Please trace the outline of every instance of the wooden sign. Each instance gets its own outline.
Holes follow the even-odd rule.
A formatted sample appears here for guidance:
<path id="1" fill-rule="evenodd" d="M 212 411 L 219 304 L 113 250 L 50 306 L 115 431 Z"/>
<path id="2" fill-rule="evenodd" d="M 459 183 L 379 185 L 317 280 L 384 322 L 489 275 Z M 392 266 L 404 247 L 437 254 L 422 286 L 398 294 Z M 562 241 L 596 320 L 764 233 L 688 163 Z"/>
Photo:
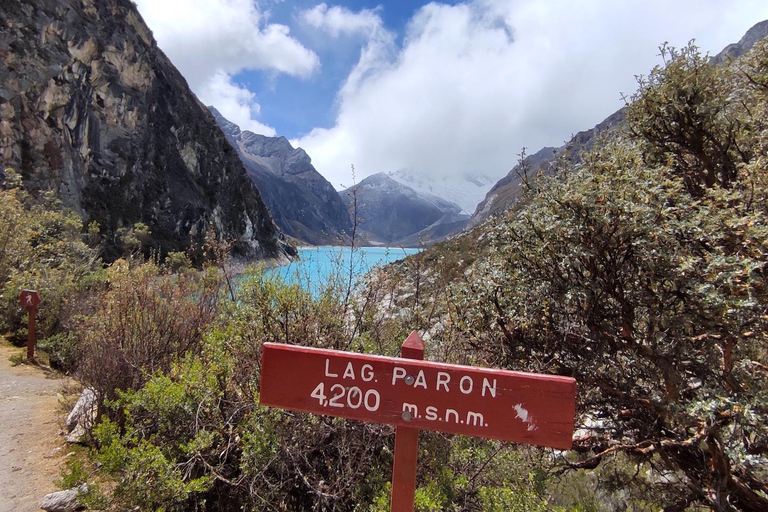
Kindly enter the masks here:
<path id="1" fill-rule="evenodd" d="M 35 351 L 36 341 L 36 312 L 41 300 L 38 292 L 31 290 L 22 290 L 19 295 L 18 298 L 22 306 L 26 308 L 28 312 L 28 325 L 27 348 L 27 356 L 29 360 L 33 360 Z"/>
<path id="2" fill-rule="evenodd" d="M 36 291 L 32 290 L 22 290 L 19 295 L 19 299 L 21 306 L 30 309 L 37 309 L 37 308 L 41 301 L 39 295 Z"/>
<path id="3" fill-rule="evenodd" d="M 455 365 L 409 359 L 387 357 L 279 344 L 266 343 L 263 350 L 260 401 L 262 405 L 410 428 L 439 431 L 565 449 L 571 449 L 575 415 L 576 384 L 574 378 Z"/>

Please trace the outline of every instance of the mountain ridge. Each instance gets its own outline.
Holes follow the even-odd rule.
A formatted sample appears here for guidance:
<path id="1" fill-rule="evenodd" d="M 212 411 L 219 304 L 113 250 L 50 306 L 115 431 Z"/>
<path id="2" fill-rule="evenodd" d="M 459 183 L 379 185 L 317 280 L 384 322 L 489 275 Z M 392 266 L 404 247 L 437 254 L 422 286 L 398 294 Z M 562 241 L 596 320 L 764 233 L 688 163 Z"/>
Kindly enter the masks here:
<path id="1" fill-rule="evenodd" d="M 387 173 L 389 177 L 423 194 L 435 196 L 459 205 L 464 213 L 471 215 L 475 210 L 478 204 L 485 196 L 496 181 L 495 179 L 484 175 L 445 176 L 433 177 L 413 171 L 399 170 Z"/>
<path id="2" fill-rule="evenodd" d="M 381 172 L 367 177 L 359 183 L 341 193 L 342 199 L 350 210 L 350 214 L 356 221 L 360 235 L 375 245 L 386 244 L 416 247 L 431 243 L 457 232 L 464 228 L 469 217 L 462 213 L 462 209 L 459 205 L 436 196 L 421 193 L 397 181 L 386 173 Z"/>
<path id="3" fill-rule="evenodd" d="M 623 127 L 625 111 L 624 106 L 591 128 L 578 132 L 566 143 L 558 148 L 546 147 L 538 151 L 513 167 L 508 173 L 495 184 L 476 208 L 468 223 L 468 229 L 476 226 L 494 215 L 498 214 L 512 206 L 521 195 L 522 175 L 526 167 L 529 173 L 542 172 L 546 174 L 553 171 L 552 165 L 558 157 L 563 156 L 573 162 L 578 163 L 583 152 L 591 148 L 600 135 L 608 134 Z M 768 19 L 751 26 L 739 41 L 728 45 L 709 61 L 714 65 L 721 65 L 746 53 L 759 41 L 768 37 Z"/>
<path id="4" fill-rule="evenodd" d="M 286 137 L 270 137 L 244 130 L 224 117 L 214 106 L 208 108 L 242 161 L 251 180 L 261 193 L 277 224 L 286 234 L 308 244 L 318 245 L 346 243 L 352 228 L 347 208 L 336 190 L 314 167 L 308 154 L 301 148 L 294 148 Z"/>

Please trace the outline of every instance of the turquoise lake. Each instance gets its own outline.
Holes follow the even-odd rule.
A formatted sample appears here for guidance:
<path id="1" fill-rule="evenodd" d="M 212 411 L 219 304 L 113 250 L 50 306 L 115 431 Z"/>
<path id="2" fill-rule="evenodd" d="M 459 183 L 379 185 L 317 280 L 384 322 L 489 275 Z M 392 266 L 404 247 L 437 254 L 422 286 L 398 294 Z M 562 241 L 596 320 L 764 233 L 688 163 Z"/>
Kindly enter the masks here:
<path id="1" fill-rule="evenodd" d="M 299 260 L 282 267 L 277 267 L 270 270 L 283 276 L 287 281 L 300 284 L 314 293 L 335 276 L 341 276 L 344 280 L 348 279 L 351 266 L 354 281 L 375 267 L 402 259 L 411 254 L 419 253 L 420 249 L 411 249 L 384 247 L 358 247 L 352 250 L 348 247 L 329 246 L 298 249 L 299 255 Z"/>

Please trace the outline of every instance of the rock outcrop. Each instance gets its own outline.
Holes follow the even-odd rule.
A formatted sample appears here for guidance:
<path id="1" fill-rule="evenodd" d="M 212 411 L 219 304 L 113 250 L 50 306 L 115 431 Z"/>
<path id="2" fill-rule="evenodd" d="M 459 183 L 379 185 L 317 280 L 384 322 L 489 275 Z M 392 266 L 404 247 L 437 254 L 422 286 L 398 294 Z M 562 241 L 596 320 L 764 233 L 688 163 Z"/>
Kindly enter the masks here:
<path id="1" fill-rule="evenodd" d="M 118 230 L 142 222 L 151 229 L 151 246 L 162 252 L 187 249 L 191 242 L 201 242 L 209 231 L 218 239 L 231 241 L 232 254 L 248 258 L 283 257 L 288 249 L 238 157 L 205 107 L 197 100 L 178 71 L 159 48 L 131 0 L 37 0 L 0 2 L 0 153 L 0 166 L 17 168 L 32 193 L 54 189 L 65 205 L 80 213 L 86 222 L 97 221 L 106 242 L 105 259 L 119 257 Z"/>
<path id="2" fill-rule="evenodd" d="M 768 36 L 768 19 L 751 27 L 740 40 L 739 42 L 730 44 L 710 60 L 714 64 L 726 63 L 730 60 L 737 58 L 749 51 L 757 42 Z"/>
<path id="3" fill-rule="evenodd" d="M 277 225 L 287 234 L 306 243 L 317 245 L 338 245 L 348 241 L 351 230 L 350 218 L 346 207 L 335 188 L 314 168 L 307 153 L 302 148 L 293 148 L 285 137 L 270 137 L 241 130 L 239 126 L 227 120 L 213 107 L 208 107 L 240 157 L 253 183 L 257 186 Z"/>
<path id="4" fill-rule="evenodd" d="M 350 210 L 350 215 L 357 221 L 358 233 L 370 243 L 377 244 L 400 245 L 411 247 L 426 245 L 463 230 L 469 217 L 462 213 L 459 205 L 434 196 L 418 193 L 413 189 L 393 179 L 385 173 L 377 173 L 362 180 L 359 184 L 344 191 L 340 194 Z M 357 211 L 355 215 L 355 200 Z"/>
<path id="5" fill-rule="evenodd" d="M 84 484 L 81 486 L 48 494 L 44 497 L 40 508 L 48 512 L 74 512 L 86 508 L 80 502 L 80 495 L 87 493 L 87 486 Z"/>
<path id="6" fill-rule="evenodd" d="M 68 432 L 66 439 L 67 443 L 80 443 L 90 434 L 92 429 L 96 424 L 98 416 L 98 401 L 96 391 L 92 388 L 85 388 L 82 392 L 73 408 L 68 415 L 65 422 Z"/>
<path id="7" fill-rule="evenodd" d="M 563 157 L 573 163 L 579 163 L 583 152 L 588 151 L 601 136 L 607 136 L 624 127 L 625 111 L 623 107 L 594 127 L 577 133 L 565 144 L 557 148 L 551 147 L 546 147 L 533 154 L 526 157 L 522 163 L 512 168 L 509 173 L 493 186 L 483 201 L 479 203 L 468 223 L 468 227 L 473 227 L 486 219 L 511 207 L 520 197 L 523 191 L 523 177 L 526 171 L 531 179 L 535 174 L 540 173 L 547 175 L 555 170 L 553 165 L 558 157 Z"/>

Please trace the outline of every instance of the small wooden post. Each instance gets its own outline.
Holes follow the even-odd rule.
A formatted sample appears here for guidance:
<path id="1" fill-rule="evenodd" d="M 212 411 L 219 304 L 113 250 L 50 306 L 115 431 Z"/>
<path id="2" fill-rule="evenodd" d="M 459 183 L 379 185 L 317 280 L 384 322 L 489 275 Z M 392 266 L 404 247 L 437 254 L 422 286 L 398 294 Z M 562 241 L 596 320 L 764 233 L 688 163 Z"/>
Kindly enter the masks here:
<path id="1" fill-rule="evenodd" d="M 27 350 L 27 358 L 30 360 L 34 359 L 36 344 L 36 308 L 30 308 L 28 311 L 28 327 Z"/>
<path id="2" fill-rule="evenodd" d="M 391 502 L 391 512 L 412 512 L 414 507 L 416 480 L 419 428 L 396 426 Z M 405 358 L 423 360 L 424 350 L 423 342 L 417 332 L 413 331 L 401 346 L 401 357 Z M 404 410 L 402 418 L 408 422 L 410 414 Z M 414 376 L 406 376 L 406 383 L 410 378 L 412 383 Z"/>
<path id="3" fill-rule="evenodd" d="M 21 305 L 27 309 L 28 313 L 28 326 L 27 349 L 27 358 L 30 360 L 34 359 L 36 340 L 36 313 L 40 300 L 39 294 L 33 290 L 22 290 L 18 297 Z"/>

